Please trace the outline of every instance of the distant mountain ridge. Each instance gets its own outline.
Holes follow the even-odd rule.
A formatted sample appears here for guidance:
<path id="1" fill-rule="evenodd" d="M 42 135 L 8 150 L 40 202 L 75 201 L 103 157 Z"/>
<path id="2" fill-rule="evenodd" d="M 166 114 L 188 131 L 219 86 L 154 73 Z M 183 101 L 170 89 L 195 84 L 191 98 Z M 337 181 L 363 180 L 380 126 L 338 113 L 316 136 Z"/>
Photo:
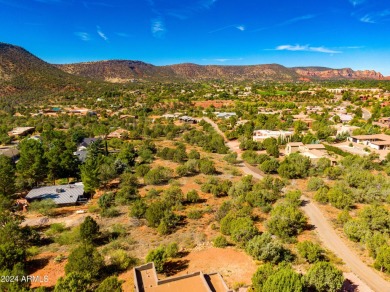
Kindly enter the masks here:
<path id="1" fill-rule="evenodd" d="M 189 63 L 161 66 L 157 66 L 140 61 L 122 60 L 114 60 L 57 65 L 47 63 L 20 47 L 0 42 L 0 95 L 8 95 L 19 92 L 25 92 L 31 90 L 39 90 L 39 92 L 60 92 L 68 89 L 77 90 L 85 87 L 87 83 L 105 81 L 116 83 L 123 83 L 136 80 L 143 81 L 200 81 L 204 80 L 253 81 L 279 81 L 283 82 L 325 80 L 353 80 L 368 79 L 379 80 L 388 79 L 381 74 L 373 70 L 355 71 L 349 68 L 336 69 L 321 67 L 296 67 L 290 68 L 277 64 L 253 65 L 200 65 Z"/>
<path id="2" fill-rule="evenodd" d="M 26 50 L 20 47 L 0 42 L 0 96 L 5 95 L 15 95 L 32 92 L 48 93 L 65 91 L 68 90 L 77 90 L 80 88 L 80 84 L 84 84 L 88 81 L 84 78 L 75 76 L 67 73 L 44 61 L 35 56 Z"/>
<path id="3" fill-rule="evenodd" d="M 186 63 L 162 66 L 157 66 L 139 61 L 121 60 L 102 61 L 59 65 L 54 65 L 58 68 L 68 73 L 91 78 L 113 82 L 127 82 L 133 80 L 182 80 L 193 81 L 218 79 L 227 80 L 235 80 L 239 81 L 246 80 L 277 81 L 281 81 L 285 82 L 303 80 L 303 81 L 320 80 L 382 80 L 386 79 L 382 74 L 373 70 L 353 70 L 349 68 L 335 69 L 323 67 L 294 67 L 290 68 L 277 64 L 247 65 L 201 65 L 190 63 Z"/>

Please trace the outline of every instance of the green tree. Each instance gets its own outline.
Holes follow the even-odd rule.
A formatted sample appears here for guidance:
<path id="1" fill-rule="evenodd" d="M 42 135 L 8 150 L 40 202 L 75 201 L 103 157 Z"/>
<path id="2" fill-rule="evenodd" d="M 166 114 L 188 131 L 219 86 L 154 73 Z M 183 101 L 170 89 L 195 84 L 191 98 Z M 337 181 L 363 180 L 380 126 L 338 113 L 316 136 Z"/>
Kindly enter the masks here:
<path id="1" fill-rule="evenodd" d="M 92 281 L 88 273 L 85 273 L 85 271 L 81 272 L 72 272 L 67 275 L 64 277 L 60 277 L 58 280 L 54 289 L 54 292 L 85 292 L 90 291 L 90 286 L 91 288 Z"/>
<path id="2" fill-rule="evenodd" d="M 144 176 L 144 180 L 146 184 L 158 185 L 167 182 L 172 176 L 173 172 L 171 169 L 164 167 L 160 166 L 156 167 L 158 168 L 152 169 Z"/>
<path id="3" fill-rule="evenodd" d="M 82 181 L 84 185 L 84 191 L 87 193 L 91 193 L 95 191 L 99 186 L 100 185 L 99 178 L 99 173 L 100 159 L 95 157 L 91 155 L 87 157 L 86 161 L 80 166 L 81 178 Z"/>
<path id="4" fill-rule="evenodd" d="M 36 211 L 37 212 L 45 216 L 51 216 L 55 214 L 55 209 L 57 206 L 57 204 L 51 199 L 45 199 L 38 201 L 39 200 L 33 201 L 30 205 L 30 210 Z"/>
<path id="5" fill-rule="evenodd" d="M 114 164 L 107 160 L 106 162 L 102 163 L 99 167 L 98 173 L 98 177 L 99 185 L 103 185 L 105 188 L 109 182 L 117 177 L 117 174 L 116 169 Z"/>
<path id="6" fill-rule="evenodd" d="M 146 258 L 146 262 L 153 262 L 155 266 L 157 272 L 163 272 L 164 268 L 164 264 L 165 264 L 168 258 L 164 247 L 162 246 L 159 247 L 153 250 L 149 251 Z"/>
<path id="7" fill-rule="evenodd" d="M 268 174 L 269 173 L 276 173 L 280 165 L 278 160 L 277 160 L 273 158 L 272 159 L 265 161 L 259 166 L 260 170 Z"/>
<path id="8" fill-rule="evenodd" d="M 91 216 L 87 216 L 84 220 L 84 222 L 80 224 L 80 236 L 82 240 L 88 243 L 91 243 L 98 235 L 99 237 L 99 229 L 100 229 L 98 224 Z"/>
<path id="9" fill-rule="evenodd" d="M 216 169 L 213 162 L 211 160 L 205 159 L 201 159 L 199 162 L 199 171 L 204 174 L 209 175 L 214 174 L 216 171 Z"/>
<path id="10" fill-rule="evenodd" d="M 22 189 L 35 186 L 44 181 L 46 177 L 47 173 L 47 163 L 44 154 L 44 149 L 42 143 L 33 139 L 25 139 L 19 144 L 20 152 L 20 158 L 17 164 L 17 183 Z"/>
<path id="11" fill-rule="evenodd" d="M 290 251 L 284 247 L 279 241 L 272 239 L 271 234 L 267 232 L 256 236 L 247 242 L 246 246 L 246 250 L 249 255 L 251 255 L 254 259 L 259 260 L 266 262 L 271 262 L 274 264 L 284 261 L 289 261 L 292 259 L 292 255 Z"/>
<path id="12" fill-rule="evenodd" d="M 103 280 L 96 290 L 94 291 L 97 292 L 108 292 L 106 291 L 115 292 L 121 292 L 123 291 L 122 286 L 123 280 L 118 280 L 118 277 L 114 276 L 110 276 Z"/>
<path id="13" fill-rule="evenodd" d="M 97 278 L 100 272 L 104 265 L 104 260 L 100 253 L 91 245 L 86 244 L 82 244 L 71 252 L 68 258 L 68 261 L 65 267 L 65 271 L 67 275 L 73 272 L 80 273 L 89 274 L 93 278 Z"/>
<path id="14" fill-rule="evenodd" d="M 138 200 L 133 203 L 130 209 L 130 216 L 137 218 L 143 218 L 145 214 L 148 207 L 147 206 L 143 200 L 141 199 L 142 200 Z"/>
<path id="15" fill-rule="evenodd" d="M 14 193 L 15 189 L 15 169 L 14 164 L 13 164 L 11 159 L 3 155 L 0 155 L 0 195 L 5 196 L 10 196 Z"/>
<path id="16" fill-rule="evenodd" d="M 390 273 L 390 246 L 387 244 L 385 244 L 377 250 L 377 255 L 374 263 L 374 267 L 382 271 L 387 271 L 385 272 Z"/>
<path id="17" fill-rule="evenodd" d="M 191 203 L 197 203 L 200 199 L 198 192 L 195 190 L 192 190 L 188 191 L 188 192 L 186 196 L 187 201 Z"/>
<path id="18" fill-rule="evenodd" d="M 324 259 L 324 251 L 319 245 L 307 240 L 297 244 L 297 247 L 299 255 L 306 259 L 309 263 L 313 263 Z"/>
<path id="19" fill-rule="evenodd" d="M 275 270 L 272 264 L 268 263 L 267 263 L 258 267 L 258 268 L 255 273 L 252 277 L 252 286 L 254 290 L 254 292 L 267 292 L 263 290 L 263 287 L 268 278 L 275 273 Z"/>
<path id="20" fill-rule="evenodd" d="M 286 239 L 297 235 L 305 229 L 307 222 L 307 220 L 302 211 L 295 206 L 288 204 L 278 204 L 271 212 L 271 217 L 267 223 L 268 228 L 271 233 Z"/>
<path id="21" fill-rule="evenodd" d="M 309 287 L 313 288 L 319 292 L 337 292 L 342 287 L 344 280 L 342 272 L 335 267 L 331 263 L 325 262 L 317 262 L 310 268 L 305 276 L 305 280 Z"/>
<path id="22" fill-rule="evenodd" d="M 272 275 L 268 277 L 263 287 L 263 291 L 272 292 L 303 292 L 304 287 L 301 276 L 289 267 L 285 267 L 287 268 L 282 268 Z"/>
<path id="23" fill-rule="evenodd" d="M 298 153 L 292 153 L 285 158 L 278 169 L 278 173 L 283 177 L 292 179 L 293 178 L 304 178 L 308 176 L 311 163 L 310 158 L 303 156 Z"/>
<path id="24" fill-rule="evenodd" d="M 237 243 L 240 245 L 244 246 L 248 241 L 256 235 L 258 234 L 258 231 L 253 222 L 251 218 L 247 217 L 241 217 L 236 219 L 231 222 L 230 231 L 231 238 Z"/>

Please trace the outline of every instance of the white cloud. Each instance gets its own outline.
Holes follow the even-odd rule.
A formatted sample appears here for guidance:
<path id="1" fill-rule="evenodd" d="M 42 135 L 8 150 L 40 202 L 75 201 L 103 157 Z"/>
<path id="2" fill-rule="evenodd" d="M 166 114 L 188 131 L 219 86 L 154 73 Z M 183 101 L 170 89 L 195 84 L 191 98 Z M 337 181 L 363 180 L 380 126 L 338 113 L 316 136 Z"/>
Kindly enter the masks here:
<path id="1" fill-rule="evenodd" d="M 74 32 L 75 35 L 79 37 L 82 41 L 90 41 L 91 39 L 89 34 L 85 32 Z"/>
<path id="2" fill-rule="evenodd" d="M 203 61 L 205 61 L 210 62 L 208 61 L 214 62 L 218 62 L 222 63 L 234 61 L 240 61 L 244 59 L 242 58 L 222 58 L 208 59 L 204 58 L 204 59 L 201 60 Z"/>
<path id="3" fill-rule="evenodd" d="M 253 30 L 256 31 L 261 31 L 273 28 L 281 27 L 296 23 L 298 22 L 312 19 L 316 17 L 316 15 L 310 14 L 309 15 L 305 15 L 290 19 L 287 20 L 283 22 L 267 27 L 263 27 Z"/>
<path id="4" fill-rule="evenodd" d="M 245 31 L 245 26 L 244 25 L 240 25 L 235 27 L 237 28 L 237 29 L 241 31 Z"/>
<path id="5" fill-rule="evenodd" d="M 350 3 L 354 6 L 360 5 L 364 3 L 366 1 L 364 0 L 349 0 Z"/>
<path id="6" fill-rule="evenodd" d="M 388 19 L 388 16 L 390 16 L 390 10 L 387 9 L 382 11 L 370 13 L 363 16 L 359 18 L 360 21 L 366 23 L 375 23 Z"/>
<path id="7" fill-rule="evenodd" d="M 108 41 L 108 38 L 105 34 L 105 32 L 104 34 L 99 26 L 97 26 L 97 33 L 104 41 Z"/>
<path id="8" fill-rule="evenodd" d="M 311 52 L 328 53 L 332 54 L 337 53 L 342 53 L 341 51 L 333 50 L 328 48 L 322 47 L 312 47 L 308 45 L 281 45 L 277 47 L 276 46 L 275 50 L 280 51 L 302 51 Z"/>
<path id="9" fill-rule="evenodd" d="M 165 35 L 166 31 L 165 25 L 163 20 L 161 18 L 157 18 L 152 20 L 151 29 L 153 36 L 157 38 L 161 38 Z"/>
<path id="10" fill-rule="evenodd" d="M 361 23 L 362 22 L 367 23 L 377 23 L 368 15 L 366 15 L 360 18 Z"/>

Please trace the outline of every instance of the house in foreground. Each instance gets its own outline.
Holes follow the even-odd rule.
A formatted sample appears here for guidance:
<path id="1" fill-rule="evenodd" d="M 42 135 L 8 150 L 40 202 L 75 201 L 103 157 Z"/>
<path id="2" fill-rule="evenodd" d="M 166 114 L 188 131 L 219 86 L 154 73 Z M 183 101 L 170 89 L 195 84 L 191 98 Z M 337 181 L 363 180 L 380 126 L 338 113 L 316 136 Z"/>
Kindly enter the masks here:
<path id="1" fill-rule="evenodd" d="M 84 185 L 81 183 L 75 183 L 77 184 L 60 185 L 46 186 L 32 189 L 27 195 L 26 198 L 30 203 L 35 200 L 39 200 L 52 199 L 57 206 L 64 206 L 77 205 L 78 203 L 82 203 L 86 202 L 86 198 L 83 197 L 84 191 Z"/>
<path id="2" fill-rule="evenodd" d="M 169 277 L 169 278 L 159 280 L 153 262 L 134 268 L 134 286 L 136 292 L 178 292 L 182 291 L 189 292 L 231 292 L 224 281 L 222 277 L 219 273 L 204 274 L 201 272 L 197 272 L 180 276 Z"/>

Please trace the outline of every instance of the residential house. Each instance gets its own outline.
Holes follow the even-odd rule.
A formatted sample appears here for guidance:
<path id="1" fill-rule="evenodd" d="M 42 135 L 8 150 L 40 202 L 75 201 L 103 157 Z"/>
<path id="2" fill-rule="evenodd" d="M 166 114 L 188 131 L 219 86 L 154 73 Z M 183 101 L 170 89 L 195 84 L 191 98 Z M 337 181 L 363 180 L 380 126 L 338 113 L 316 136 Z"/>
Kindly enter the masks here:
<path id="1" fill-rule="evenodd" d="M 135 292 L 171 292 L 175 291 L 196 292 L 233 292 L 227 286 L 222 277 L 219 273 L 204 274 L 201 272 L 196 272 L 179 276 L 175 276 L 163 279 L 158 279 L 153 261 L 144 265 L 134 268 L 134 288 Z"/>
<path id="2" fill-rule="evenodd" d="M 288 155 L 292 153 L 299 152 L 299 147 L 305 145 L 301 142 L 289 142 L 291 143 L 287 143 L 285 149 L 285 154 Z"/>
<path id="3" fill-rule="evenodd" d="M 14 163 L 18 160 L 20 155 L 20 151 L 14 146 L 1 146 L 0 149 L 0 155 L 3 155 L 9 157 Z"/>
<path id="4" fill-rule="evenodd" d="M 230 117 L 238 115 L 234 112 L 215 112 L 216 117 L 219 118 L 229 119 Z"/>
<path id="5" fill-rule="evenodd" d="M 341 122 L 344 123 L 349 123 L 353 118 L 353 116 L 348 114 L 340 114 L 336 115 L 339 116 Z"/>
<path id="6" fill-rule="evenodd" d="M 75 205 L 79 203 L 83 203 L 86 202 L 86 198 L 83 197 L 84 191 L 84 185 L 81 183 L 75 183 L 77 184 L 61 185 L 57 185 L 41 187 L 32 189 L 26 196 L 26 199 L 30 202 L 35 200 L 39 200 L 52 199 L 57 206 L 64 206 Z"/>
<path id="7" fill-rule="evenodd" d="M 293 115 L 292 118 L 293 116 L 293 121 L 300 121 L 304 123 L 305 123 L 308 128 L 311 128 L 314 121 L 314 120 L 310 118 L 307 115 L 301 114 L 297 115 Z"/>
<path id="8" fill-rule="evenodd" d="M 351 142 L 362 144 L 374 149 L 379 150 L 390 150 L 390 136 L 385 134 L 375 134 L 373 135 L 358 135 L 349 137 L 348 140 Z"/>
<path id="9" fill-rule="evenodd" d="M 285 150 L 286 155 L 288 155 L 292 153 L 298 152 L 302 155 L 310 158 L 312 162 L 316 162 L 317 161 L 321 158 L 326 158 L 330 160 L 331 160 L 332 164 L 336 164 L 336 160 L 328 155 L 327 151 L 324 145 L 322 144 L 304 144 L 300 142 L 289 142 L 291 143 L 287 143 Z"/>
<path id="10" fill-rule="evenodd" d="M 121 129 L 118 129 L 114 131 L 107 135 L 107 139 L 114 139 L 112 138 L 122 139 L 126 137 L 128 135 L 129 131 L 119 128 Z"/>
<path id="11" fill-rule="evenodd" d="M 386 101 L 381 103 L 381 107 L 383 107 L 390 106 L 390 101 Z"/>
<path id="12" fill-rule="evenodd" d="M 336 135 L 342 135 L 346 134 L 350 136 L 353 132 L 355 130 L 360 128 L 356 126 L 345 125 L 343 124 L 338 124 L 333 126 L 331 127 L 333 127 L 337 130 Z"/>
<path id="13" fill-rule="evenodd" d="M 17 127 L 7 133 L 9 134 L 7 135 L 15 137 L 16 136 L 25 136 L 34 132 L 35 131 L 35 127 Z"/>
<path id="14" fill-rule="evenodd" d="M 262 141 L 268 138 L 273 138 L 277 139 L 280 138 L 287 141 L 290 139 L 293 134 L 293 132 L 289 131 L 285 131 L 281 130 L 277 131 L 265 130 L 255 130 L 253 133 L 253 140 L 256 141 Z"/>
<path id="15" fill-rule="evenodd" d="M 196 124 L 198 121 L 197 119 L 189 116 L 182 116 L 178 119 L 183 122 L 188 123 Z"/>
<path id="16" fill-rule="evenodd" d="M 77 151 L 85 150 L 92 144 L 99 140 L 101 138 L 84 138 L 80 143 L 77 148 Z"/>

